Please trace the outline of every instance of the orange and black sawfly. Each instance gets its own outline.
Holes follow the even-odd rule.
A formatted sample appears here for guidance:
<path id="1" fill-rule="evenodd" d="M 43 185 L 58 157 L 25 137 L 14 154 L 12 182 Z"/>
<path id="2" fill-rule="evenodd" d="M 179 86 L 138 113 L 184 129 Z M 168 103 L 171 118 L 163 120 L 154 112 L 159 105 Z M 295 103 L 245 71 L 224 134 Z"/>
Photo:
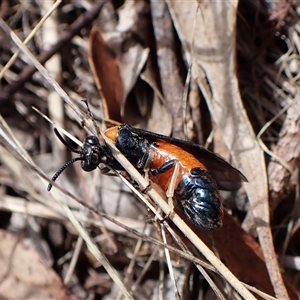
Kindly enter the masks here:
<path id="1" fill-rule="evenodd" d="M 141 174 L 148 172 L 150 181 L 160 186 L 163 191 L 167 192 L 174 170 L 176 163 L 179 167 L 175 182 L 173 199 L 180 208 L 184 214 L 193 224 L 206 230 L 216 230 L 222 226 L 223 212 L 222 198 L 218 190 L 236 190 L 240 188 L 243 181 L 247 181 L 246 177 L 238 170 L 218 155 L 194 143 L 158 134 L 144 130 L 132 127 L 126 124 L 112 127 L 105 131 L 105 135 L 114 142 L 118 149 Z M 76 161 L 81 161 L 81 166 L 83 170 L 89 172 L 97 168 L 100 162 L 116 170 L 123 170 L 123 168 L 114 157 L 109 147 L 95 136 L 90 136 L 85 139 L 81 150 L 77 150 L 69 146 L 55 129 L 56 134 L 62 142 L 71 150 L 81 155 L 73 159 L 67 163 L 53 176 L 52 181 L 55 181 L 60 174 L 70 165 Z M 50 183 L 48 189 L 49 192 L 52 186 Z"/>

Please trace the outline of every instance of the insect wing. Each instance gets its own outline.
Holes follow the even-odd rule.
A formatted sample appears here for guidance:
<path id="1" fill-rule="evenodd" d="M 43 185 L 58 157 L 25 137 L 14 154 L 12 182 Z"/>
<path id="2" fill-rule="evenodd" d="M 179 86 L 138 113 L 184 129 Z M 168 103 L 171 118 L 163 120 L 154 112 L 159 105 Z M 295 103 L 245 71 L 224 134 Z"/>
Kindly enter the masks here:
<path id="1" fill-rule="evenodd" d="M 179 147 L 195 156 L 201 163 L 203 163 L 216 181 L 219 189 L 228 191 L 237 190 L 242 186 L 242 182 L 248 182 L 247 178 L 237 169 L 235 168 L 220 156 L 198 145 L 191 142 L 178 139 L 158 134 L 148 131 L 136 128 L 126 125 L 131 130 L 135 133 L 142 136 L 146 138 L 151 142 L 156 142 L 157 140 L 161 140 L 169 142 Z"/>

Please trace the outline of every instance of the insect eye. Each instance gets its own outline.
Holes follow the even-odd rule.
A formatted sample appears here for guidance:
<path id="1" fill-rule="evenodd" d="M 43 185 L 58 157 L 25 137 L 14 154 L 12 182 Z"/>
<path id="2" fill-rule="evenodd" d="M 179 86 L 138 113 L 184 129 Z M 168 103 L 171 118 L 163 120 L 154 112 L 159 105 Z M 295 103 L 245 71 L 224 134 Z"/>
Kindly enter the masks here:
<path id="1" fill-rule="evenodd" d="M 87 137 L 84 143 L 85 144 L 89 145 L 90 146 L 99 146 L 99 139 L 95 136 L 90 136 L 88 137 Z"/>

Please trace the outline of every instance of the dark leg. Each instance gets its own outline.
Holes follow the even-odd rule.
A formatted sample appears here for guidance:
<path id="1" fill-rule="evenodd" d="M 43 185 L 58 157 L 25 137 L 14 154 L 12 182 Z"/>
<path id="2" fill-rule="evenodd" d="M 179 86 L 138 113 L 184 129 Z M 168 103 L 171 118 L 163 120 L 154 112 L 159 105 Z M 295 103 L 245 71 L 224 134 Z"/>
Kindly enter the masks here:
<path id="1" fill-rule="evenodd" d="M 156 176 L 164 173 L 172 168 L 174 168 L 174 170 L 170 182 L 167 192 L 166 190 L 166 195 L 168 199 L 168 203 L 170 211 L 164 218 L 163 221 L 167 218 L 172 217 L 174 213 L 174 206 L 173 199 L 175 187 L 175 183 L 178 176 L 179 170 L 179 164 L 178 160 L 174 159 L 167 162 L 160 166 L 159 168 L 155 169 L 150 169 L 152 176 Z"/>
<path id="2" fill-rule="evenodd" d="M 156 169 L 150 168 L 150 172 L 152 176 L 156 176 L 164 173 L 169 170 L 176 165 L 177 160 L 175 159 L 173 160 L 171 160 L 163 164 L 158 168 Z"/>

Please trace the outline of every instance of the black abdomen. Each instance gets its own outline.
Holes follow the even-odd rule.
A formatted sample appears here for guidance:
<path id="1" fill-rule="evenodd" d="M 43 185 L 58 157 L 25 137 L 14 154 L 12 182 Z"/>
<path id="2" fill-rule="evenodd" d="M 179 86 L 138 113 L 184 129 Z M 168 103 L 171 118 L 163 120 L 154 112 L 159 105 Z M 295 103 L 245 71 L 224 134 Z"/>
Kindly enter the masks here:
<path id="1" fill-rule="evenodd" d="M 183 177 L 182 181 L 179 184 L 175 191 L 174 196 L 185 215 L 193 224 L 206 230 L 216 230 L 222 226 L 223 211 L 222 200 L 215 182 L 207 171 L 196 167 L 195 169 L 191 170 L 191 174 Z"/>

